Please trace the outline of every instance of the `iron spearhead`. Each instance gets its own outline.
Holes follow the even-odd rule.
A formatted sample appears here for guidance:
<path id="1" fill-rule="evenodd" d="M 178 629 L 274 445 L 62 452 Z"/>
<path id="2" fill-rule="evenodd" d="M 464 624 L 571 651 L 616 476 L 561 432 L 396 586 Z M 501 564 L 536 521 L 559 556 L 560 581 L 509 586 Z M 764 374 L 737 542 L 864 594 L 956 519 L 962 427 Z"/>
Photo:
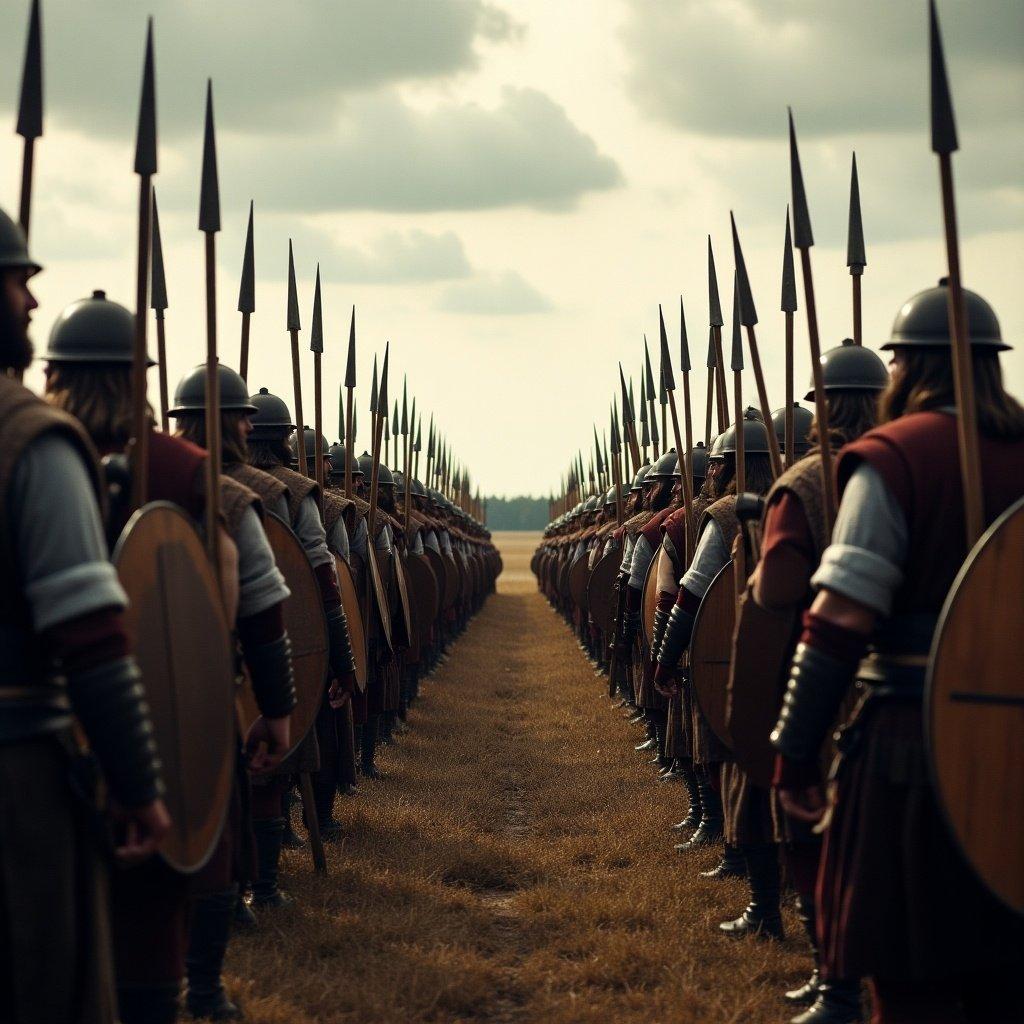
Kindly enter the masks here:
<path id="1" fill-rule="evenodd" d="M 717 357 L 716 348 L 714 344 L 714 336 L 713 329 L 709 329 L 708 356 L 707 355 L 706 367 L 710 369 L 715 369 L 717 366 Z"/>
<path id="2" fill-rule="evenodd" d="M 645 375 L 641 375 L 640 406 L 639 420 L 641 424 L 647 425 L 647 403 L 646 382 Z"/>
<path id="3" fill-rule="evenodd" d="M 959 147 L 958 139 L 935 0 L 929 0 L 930 95 L 932 151 L 938 154 L 949 154 L 956 151 Z"/>
<path id="4" fill-rule="evenodd" d="M 16 130 L 17 134 L 28 140 L 41 137 L 43 133 L 43 90 L 42 67 L 41 17 L 39 0 L 33 0 L 30 15 L 23 68 Z M 147 62 L 150 55 L 147 47 Z"/>
<path id="5" fill-rule="evenodd" d="M 682 295 L 680 298 L 680 338 L 681 360 L 681 370 L 685 373 L 691 370 L 691 365 L 683 301 Z"/>
<path id="6" fill-rule="evenodd" d="M 709 234 L 707 247 L 708 251 L 708 275 L 709 297 L 709 324 L 713 327 L 722 327 L 724 323 L 721 308 L 711 236 Z"/>
<path id="7" fill-rule="evenodd" d="M 245 241 L 241 279 L 238 303 L 238 312 L 252 314 L 255 310 L 255 298 L 254 233 L 254 204 L 251 200 Z"/>
<path id="8" fill-rule="evenodd" d="M 653 399 L 655 395 L 655 388 L 653 371 L 646 334 L 644 334 L 645 370 L 645 377 L 647 389 L 647 394 L 650 399 Z"/>
<path id="9" fill-rule="evenodd" d="M 793 313 L 798 309 L 793 251 L 790 227 L 789 207 L 787 205 L 782 279 L 781 302 L 781 312 Z"/>
<path id="10" fill-rule="evenodd" d="M 856 154 L 854 152 L 852 160 L 848 230 L 847 265 L 852 275 L 858 275 L 862 274 L 867 263 L 865 249 L 861 210 Z"/>
<path id="11" fill-rule="evenodd" d="M 157 139 L 153 37 L 153 23 L 151 17 L 148 22 L 142 85 L 137 128 L 134 172 L 140 175 L 154 175 L 157 171 Z"/>
<path id="12" fill-rule="evenodd" d="M 598 474 L 603 474 L 604 470 L 604 465 L 602 457 L 600 442 L 599 441 L 595 424 L 593 429 L 594 433 L 594 439 L 596 458 L 596 469 Z"/>
<path id="13" fill-rule="evenodd" d="M 371 415 L 376 414 L 378 402 L 378 378 L 377 359 L 376 354 L 374 356 L 371 391 L 370 404 L 370 409 Z"/>
<path id="14" fill-rule="evenodd" d="M 387 392 L 389 363 L 389 351 L 390 343 L 386 342 L 385 353 L 381 373 L 378 413 L 386 419 L 388 410 Z"/>
<path id="15" fill-rule="evenodd" d="M 659 321 L 661 356 L 662 379 L 664 387 L 669 391 L 674 391 L 676 386 L 669 351 L 666 328 L 661 304 L 659 304 Z"/>
<path id="16" fill-rule="evenodd" d="M 156 194 L 154 189 L 152 196 L 152 248 L 151 271 L 151 308 L 156 311 L 163 312 L 168 308 L 165 273 Z"/>
<path id="17" fill-rule="evenodd" d="M 742 340 L 740 327 L 742 319 L 740 293 L 738 275 L 734 274 L 733 312 L 732 321 L 732 336 L 731 369 L 736 372 L 742 371 L 744 367 Z"/>
<path id="18" fill-rule="evenodd" d="M 623 372 L 621 363 L 619 363 L 621 393 L 622 421 L 623 425 L 633 421 L 632 408 Z"/>
<path id="19" fill-rule="evenodd" d="M 287 328 L 288 332 L 301 330 L 301 326 L 294 263 L 292 240 L 289 238 L 288 269 L 287 316 Z"/>
<path id="20" fill-rule="evenodd" d="M 218 175 L 215 136 L 212 91 L 212 80 L 208 80 L 206 107 L 199 217 L 199 230 L 205 233 L 219 232 L 221 228 Z"/>
<path id="21" fill-rule="evenodd" d="M 792 111 L 790 107 L 788 116 L 789 120 L 789 132 L 794 243 L 796 248 L 803 250 L 812 247 L 814 242 L 803 179 Z"/>
<path id="22" fill-rule="evenodd" d="M 398 399 L 396 398 L 394 402 L 394 407 L 391 431 L 391 436 L 396 437 L 400 436 Z"/>
<path id="23" fill-rule="evenodd" d="M 409 409 L 408 404 L 407 381 L 407 377 L 403 374 L 403 388 L 401 414 L 401 436 L 407 436 L 409 429 L 409 422 L 408 415 Z"/>
<path id="24" fill-rule="evenodd" d="M 315 353 L 323 353 L 323 331 L 322 312 L 320 266 L 318 262 L 316 273 L 313 311 L 310 330 L 310 350 Z"/>
<path id="25" fill-rule="evenodd" d="M 351 387 L 356 387 L 356 319 L 355 307 L 353 304 L 350 325 L 350 331 L 345 378 L 345 388 Z"/>
<path id="26" fill-rule="evenodd" d="M 758 321 L 737 228 L 733 213 L 730 211 L 731 228 L 733 241 L 735 270 L 735 290 L 738 294 L 740 323 L 745 327 L 754 327 Z"/>

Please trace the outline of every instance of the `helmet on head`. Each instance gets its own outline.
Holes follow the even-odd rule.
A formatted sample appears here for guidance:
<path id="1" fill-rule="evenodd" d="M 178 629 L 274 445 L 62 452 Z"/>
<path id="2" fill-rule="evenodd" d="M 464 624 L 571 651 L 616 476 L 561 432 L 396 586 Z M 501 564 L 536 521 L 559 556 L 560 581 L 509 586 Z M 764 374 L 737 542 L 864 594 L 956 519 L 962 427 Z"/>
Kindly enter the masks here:
<path id="1" fill-rule="evenodd" d="M 629 489 L 631 493 L 641 491 L 648 474 L 652 467 L 648 464 L 640 467 Z"/>
<path id="2" fill-rule="evenodd" d="M 714 460 L 721 460 L 724 456 L 725 431 L 713 437 L 709 457 L 709 461 Z"/>
<path id="3" fill-rule="evenodd" d="M 266 440 L 273 440 L 288 436 L 297 427 L 292 421 L 288 406 L 283 400 L 269 392 L 267 388 L 260 388 L 257 394 L 250 396 L 250 400 L 257 410 L 252 417 L 253 430 L 249 439 L 255 441 Z"/>
<path id="4" fill-rule="evenodd" d="M 820 359 L 825 391 L 846 390 L 881 391 L 888 385 L 889 375 L 883 360 L 870 349 L 858 345 L 851 339 L 847 338 L 838 346 L 823 353 Z M 804 398 L 809 401 L 814 400 L 814 385 L 812 376 L 810 388 Z"/>
<path id="5" fill-rule="evenodd" d="M 206 366 L 203 364 L 196 367 L 182 378 L 175 389 L 173 407 L 168 410 L 168 415 L 174 417 L 184 413 L 201 413 L 205 411 L 206 401 Z M 238 373 L 224 364 L 218 364 L 217 371 L 221 412 L 256 412 L 256 408 L 249 399 L 246 383 Z"/>
<path id="6" fill-rule="evenodd" d="M 882 345 L 882 349 L 896 349 L 904 347 L 951 347 L 948 313 L 948 278 L 942 278 L 937 286 L 917 293 L 904 303 L 896 316 L 890 340 Z M 970 341 L 972 346 L 986 347 L 999 351 L 1011 348 L 1002 341 L 998 318 L 988 302 L 975 292 L 963 288 Z"/>
<path id="7" fill-rule="evenodd" d="M 339 442 L 330 446 L 328 450 L 328 454 L 331 466 L 331 478 L 344 477 L 345 469 L 346 450 L 344 444 Z M 359 464 L 358 460 L 353 460 L 352 473 L 353 478 L 363 475 L 363 471 Z"/>
<path id="8" fill-rule="evenodd" d="M 608 489 L 608 490 L 604 497 L 604 507 L 615 507 L 617 504 L 617 490 L 615 485 L 614 485 Z"/>
<path id="9" fill-rule="evenodd" d="M 764 454 L 769 451 L 767 430 L 758 410 L 749 407 L 745 410 L 742 423 L 745 455 Z M 721 436 L 722 441 L 721 454 L 736 453 L 736 428 L 734 423 L 728 427 Z"/>
<path id="10" fill-rule="evenodd" d="M 709 461 L 709 453 L 703 442 L 698 441 L 696 445 L 691 451 L 690 455 L 693 469 L 693 478 L 702 480 L 706 479 Z"/>
<path id="11" fill-rule="evenodd" d="M 0 271 L 23 269 L 27 271 L 30 276 L 41 271 L 41 266 L 34 261 L 29 254 L 27 242 L 22 227 L 0 208 Z"/>
<path id="12" fill-rule="evenodd" d="M 675 449 L 670 449 L 657 460 L 650 469 L 646 477 L 647 482 L 678 479 L 680 475 L 678 459 Z"/>
<path id="13" fill-rule="evenodd" d="M 106 292 L 96 289 L 89 298 L 79 300 L 66 307 L 53 325 L 44 359 L 52 363 L 132 364 L 134 357 L 135 331 L 135 317 L 127 308 L 106 298 Z M 155 362 L 147 357 L 147 366 L 155 366 Z"/>
<path id="14" fill-rule="evenodd" d="M 799 456 L 805 455 L 810 449 L 809 435 L 814 419 L 814 414 L 798 402 L 794 402 L 792 407 L 793 411 L 794 433 L 794 444 L 795 454 Z M 772 413 L 772 425 L 781 449 L 785 444 L 785 407 L 781 407 Z"/>
<path id="15" fill-rule="evenodd" d="M 305 459 L 310 460 L 314 458 L 316 453 L 316 433 L 314 429 L 307 426 L 302 431 L 304 441 L 303 446 Z M 298 463 L 298 433 L 296 432 L 289 445 L 292 453 L 292 465 L 293 469 Z M 330 454 L 326 437 L 320 435 L 319 454 L 322 457 Z"/>
<path id="16" fill-rule="evenodd" d="M 427 491 L 422 482 L 415 478 L 412 479 L 412 492 L 415 497 L 423 498 L 427 498 Z"/>
<path id="17" fill-rule="evenodd" d="M 584 508 L 584 512 L 589 513 L 599 510 L 600 500 L 598 496 L 594 495 L 587 499 Z"/>
<path id="18" fill-rule="evenodd" d="M 369 483 L 371 479 L 372 467 L 372 456 L 366 451 L 357 459 L 365 482 Z M 387 486 L 394 485 L 395 482 L 390 469 L 381 462 L 378 465 L 378 486 Z"/>

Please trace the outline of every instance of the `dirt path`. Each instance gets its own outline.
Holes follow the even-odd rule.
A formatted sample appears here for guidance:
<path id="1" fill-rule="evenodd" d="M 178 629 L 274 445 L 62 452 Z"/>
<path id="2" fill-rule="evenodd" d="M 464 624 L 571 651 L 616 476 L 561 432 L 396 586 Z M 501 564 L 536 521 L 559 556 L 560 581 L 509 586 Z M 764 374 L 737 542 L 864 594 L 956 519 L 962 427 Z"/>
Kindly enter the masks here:
<path id="1" fill-rule="evenodd" d="M 713 925 L 743 908 L 744 888 L 736 883 L 709 883 L 695 876 L 715 861 L 712 852 L 685 860 L 674 853 L 669 825 L 686 810 L 681 788 L 654 782 L 653 772 L 632 749 L 638 735 L 610 704 L 570 634 L 538 594 L 527 566 L 536 537 L 511 534 L 499 538 L 507 566 L 498 591 L 426 688 L 412 716 L 413 731 L 384 754 L 386 778 L 340 804 L 346 839 L 329 848 L 329 878 L 313 876 L 305 852 L 286 854 L 286 886 L 299 900 L 297 908 L 264 918 L 260 933 L 233 941 L 229 964 L 231 988 L 254 1021 L 278 1024 L 305 1022 L 610 1022 L 776 1022 L 788 1017 L 778 993 L 805 973 L 804 944 L 794 938 L 775 948 L 717 937 Z"/>

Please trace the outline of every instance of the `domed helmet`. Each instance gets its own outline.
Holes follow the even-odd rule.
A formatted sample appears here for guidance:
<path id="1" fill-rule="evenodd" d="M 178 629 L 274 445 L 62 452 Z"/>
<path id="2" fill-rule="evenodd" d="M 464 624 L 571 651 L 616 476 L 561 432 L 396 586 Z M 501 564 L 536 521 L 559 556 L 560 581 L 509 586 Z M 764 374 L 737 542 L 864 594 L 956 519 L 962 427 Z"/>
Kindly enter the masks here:
<path id="1" fill-rule="evenodd" d="M 173 407 L 168 410 L 168 416 L 176 417 L 184 413 L 204 413 L 206 405 L 206 364 L 201 364 L 190 371 L 180 380 L 174 391 Z M 256 413 L 257 409 L 250 400 L 246 383 L 238 373 L 224 364 L 218 364 L 217 372 L 221 411 Z"/>
<path id="2" fill-rule="evenodd" d="M 589 514 L 598 511 L 600 499 L 595 495 L 587 499 L 584 508 L 584 512 Z"/>
<path id="3" fill-rule="evenodd" d="M 881 358 L 873 350 L 857 345 L 852 339 L 846 338 L 840 345 L 830 349 L 821 355 L 821 364 L 825 391 L 843 390 L 882 391 L 887 385 L 890 378 L 887 369 Z M 812 376 L 810 388 L 804 398 L 808 401 L 814 401 L 814 385 Z"/>
<path id="4" fill-rule="evenodd" d="M 764 454 L 769 451 L 767 429 L 758 410 L 748 407 L 745 411 L 742 423 L 745 455 Z M 734 423 L 723 432 L 721 454 L 736 453 L 736 429 Z"/>
<path id="5" fill-rule="evenodd" d="M 258 393 L 250 396 L 250 401 L 256 408 L 256 412 L 252 417 L 253 429 L 249 439 L 254 441 L 275 440 L 288 436 L 297 427 L 292 421 L 288 406 L 283 400 L 272 394 L 265 387 L 259 389 Z"/>
<path id="6" fill-rule="evenodd" d="M 709 452 L 702 441 L 698 441 L 696 445 L 691 451 L 691 457 L 694 479 L 703 481 L 707 475 L 709 460 Z"/>
<path id="7" fill-rule="evenodd" d="M 12 219 L 7 213 L 0 209 L 0 270 L 12 270 L 25 269 L 31 277 L 43 268 L 31 258 L 25 236 L 19 224 Z"/>
<path id="8" fill-rule="evenodd" d="M 65 308 L 52 327 L 44 359 L 51 363 L 132 364 L 134 356 L 135 317 L 127 308 L 107 298 L 104 290 L 95 290 L 90 297 L 76 301 Z M 156 365 L 155 361 L 147 356 L 147 367 Z"/>
<path id="9" fill-rule="evenodd" d="M 814 418 L 812 411 L 804 407 L 798 402 L 793 402 L 794 448 L 797 456 L 806 455 L 810 448 L 810 433 Z M 785 445 L 785 407 L 781 407 L 772 413 L 772 425 L 780 446 L 783 450 Z"/>
<path id="10" fill-rule="evenodd" d="M 653 482 L 667 480 L 680 479 L 680 473 L 677 454 L 674 449 L 670 449 L 657 460 L 650 469 L 646 477 L 646 482 Z"/>
<path id="11" fill-rule="evenodd" d="M 415 497 L 423 498 L 427 498 L 427 490 L 420 480 L 413 478 L 412 483 L 412 492 Z"/>
<path id="12" fill-rule="evenodd" d="M 617 490 L 615 484 L 609 488 L 604 497 L 604 504 L 605 508 L 614 508 L 617 504 Z"/>
<path id="13" fill-rule="evenodd" d="M 892 330 L 890 340 L 880 347 L 885 350 L 907 347 L 950 347 L 951 343 L 948 314 L 948 278 L 942 278 L 937 286 L 918 293 L 905 302 L 897 314 Z M 997 351 L 1007 350 L 1011 347 L 1002 341 L 998 318 L 989 303 L 975 292 L 963 288 L 971 346 L 989 347 Z"/>
<path id="14" fill-rule="evenodd" d="M 364 451 L 358 460 L 364 480 L 368 485 L 371 480 L 372 466 L 372 457 L 369 453 Z M 394 479 L 390 469 L 380 462 L 378 466 L 378 486 L 389 486 L 394 485 Z"/>
<path id="15" fill-rule="evenodd" d="M 641 491 L 648 474 L 652 467 L 648 464 L 640 467 L 629 489 L 631 493 Z"/>
<path id="16" fill-rule="evenodd" d="M 343 478 L 345 473 L 346 450 L 344 444 L 337 442 L 329 447 L 328 451 L 331 467 L 331 479 Z M 358 460 L 353 460 L 352 473 L 353 478 L 363 476 L 363 471 Z"/>
<path id="17" fill-rule="evenodd" d="M 724 458 L 724 447 L 726 432 L 724 431 L 713 438 L 710 451 L 708 457 L 710 461 L 719 461 Z"/>
<path id="18" fill-rule="evenodd" d="M 314 429 L 307 426 L 302 431 L 304 441 L 303 445 L 305 458 L 308 464 L 315 456 L 317 446 L 316 441 L 316 433 Z M 291 462 L 294 469 L 298 464 L 298 432 L 291 440 L 289 446 L 292 453 Z M 320 435 L 319 453 L 321 457 L 329 455 L 329 447 L 326 438 Z"/>

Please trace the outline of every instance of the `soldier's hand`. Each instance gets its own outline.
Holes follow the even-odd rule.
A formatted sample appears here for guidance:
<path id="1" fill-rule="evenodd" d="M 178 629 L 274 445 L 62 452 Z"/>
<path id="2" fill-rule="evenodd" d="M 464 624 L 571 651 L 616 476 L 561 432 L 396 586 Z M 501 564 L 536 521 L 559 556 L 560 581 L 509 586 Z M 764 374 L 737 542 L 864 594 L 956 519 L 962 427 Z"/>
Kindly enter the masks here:
<path id="1" fill-rule="evenodd" d="M 290 742 L 290 716 L 269 719 L 260 715 L 252 725 L 246 738 L 246 753 L 248 757 L 250 771 L 258 774 L 268 772 L 278 765 L 289 748 Z"/>
<path id="2" fill-rule="evenodd" d="M 330 706 L 334 709 L 343 708 L 350 699 L 355 687 L 355 675 L 349 672 L 340 679 L 333 680 L 328 691 L 328 699 Z"/>
<path id="3" fill-rule="evenodd" d="M 124 839 L 115 849 L 115 855 L 118 861 L 127 865 L 136 864 L 150 857 L 170 830 L 172 822 L 169 813 L 161 798 L 139 807 L 130 809 L 115 809 L 115 816 L 122 820 L 124 827 Z"/>
<path id="4" fill-rule="evenodd" d="M 812 824 L 817 824 L 822 820 L 827 808 L 827 802 L 824 790 L 819 784 L 795 789 L 786 789 L 782 788 L 778 790 L 780 802 L 785 812 L 791 817 L 797 820 Z"/>

